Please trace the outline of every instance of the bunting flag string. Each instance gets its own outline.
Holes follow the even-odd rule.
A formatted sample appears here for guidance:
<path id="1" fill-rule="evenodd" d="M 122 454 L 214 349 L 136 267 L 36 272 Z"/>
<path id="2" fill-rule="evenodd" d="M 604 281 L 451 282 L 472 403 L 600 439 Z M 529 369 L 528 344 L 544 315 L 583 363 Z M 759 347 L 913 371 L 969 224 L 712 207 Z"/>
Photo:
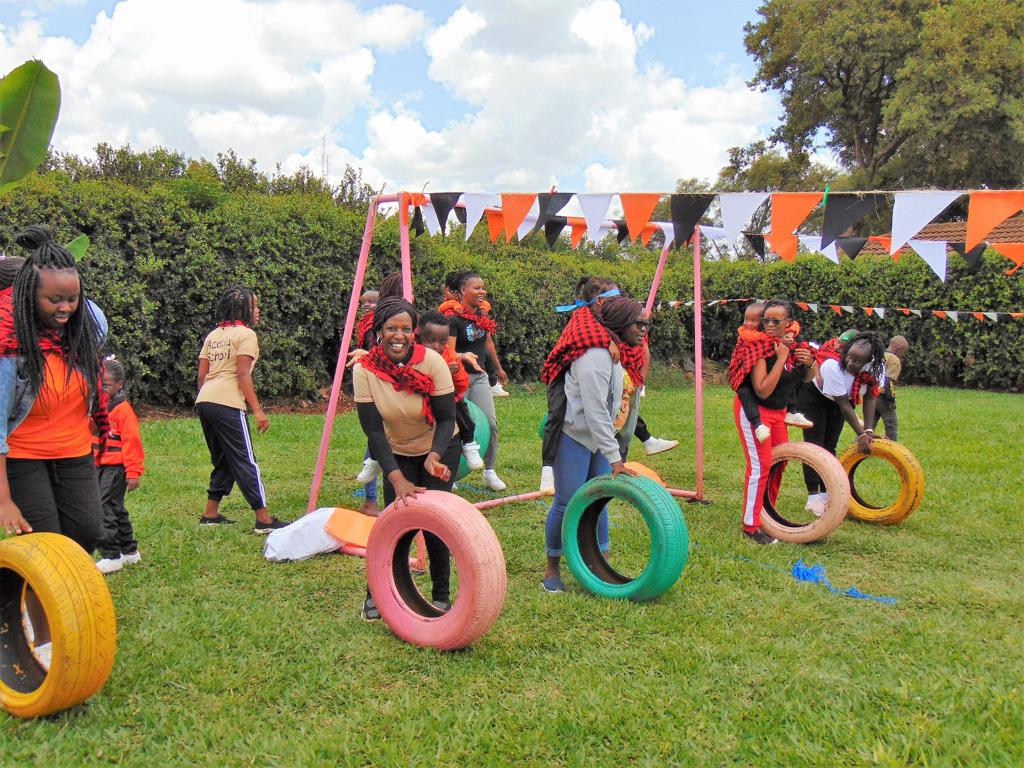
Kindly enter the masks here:
<path id="1" fill-rule="evenodd" d="M 865 315 L 884 319 L 887 314 L 910 316 L 926 319 L 933 317 L 959 322 L 962 315 L 969 315 L 982 322 L 986 320 L 996 322 L 1014 319 L 1024 319 L 1024 311 L 1001 311 L 932 309 L 922 309 L 903 307 L 862 306 L 796 301 L 791 301 L 793 305 L 806 312 L 818 313 L 822 311 L 831 311 L 840 316 L 855 315 L 861 312 Z M 766 299 L 754 297 L 705 299 L 701 302 L 707 307 L 721 306 L 732 303 L 744 305 L 756 301 L 764 302 Z M 693 299 L 681 300 L 659 301 L 656 309 L 673 309 L 681 307 L 692 307 L 694 303 Z"/>

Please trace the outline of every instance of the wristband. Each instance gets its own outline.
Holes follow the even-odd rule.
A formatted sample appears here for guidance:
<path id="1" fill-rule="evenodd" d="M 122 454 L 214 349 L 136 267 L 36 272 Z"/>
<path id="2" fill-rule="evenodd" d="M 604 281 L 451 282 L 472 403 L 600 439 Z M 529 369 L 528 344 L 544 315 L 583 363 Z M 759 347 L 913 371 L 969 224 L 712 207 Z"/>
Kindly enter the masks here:
<path id="1" fill-rule="evenodd" d="M 871 434 L 875 433 L 873 428 L 868 428 L 863 430 L 862 434 L 866 433 Z"/>

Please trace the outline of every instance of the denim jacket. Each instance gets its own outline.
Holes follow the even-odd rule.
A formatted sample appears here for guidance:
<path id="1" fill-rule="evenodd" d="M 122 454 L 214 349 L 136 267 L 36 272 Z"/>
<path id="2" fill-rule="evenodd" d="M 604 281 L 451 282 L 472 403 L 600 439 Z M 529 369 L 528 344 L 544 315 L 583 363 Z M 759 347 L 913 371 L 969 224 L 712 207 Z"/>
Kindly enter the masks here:
<path id="1" fill-rule="evenodd" d="M 9 451 L 7 438 L 24 420 L 33 407 L 36 397 L 30 390 L 28 380 L 19 375 L 24 358 L 9 356 L 0 358 L 0 425 L 0 454 L 6 455 Z"/>

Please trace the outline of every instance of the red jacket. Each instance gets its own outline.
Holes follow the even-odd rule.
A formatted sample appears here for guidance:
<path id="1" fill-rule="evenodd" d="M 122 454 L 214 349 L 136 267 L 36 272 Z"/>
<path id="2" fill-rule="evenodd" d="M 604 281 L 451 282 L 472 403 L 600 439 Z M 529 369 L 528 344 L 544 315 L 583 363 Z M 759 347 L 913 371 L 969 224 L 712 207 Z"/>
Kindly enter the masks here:
<path id="1" fill-rule="evenodd" d="M 137 416 L 130 404 L 124 399 L 114 398 L 109 409 L 110 431 L 106 441 L 105 449 L 100 454 L 100 443 L 93 442 L 94 456 L 97 466 L 124 465 L 127 478 L 138 479 L 144 472 L 144 451 L 139 430 Z"/>
<path id="2" fill-rule="evenodd" d="M 458 401 L 462 400 L 469 385 L 469 377 L 457 352 L 451 347 L 445 346 L 443 349 L 442 357 L 449 366 L 454 363 L 457 364 L 457 369 L 452 375 L 454 387 L 455 400 Z"/>

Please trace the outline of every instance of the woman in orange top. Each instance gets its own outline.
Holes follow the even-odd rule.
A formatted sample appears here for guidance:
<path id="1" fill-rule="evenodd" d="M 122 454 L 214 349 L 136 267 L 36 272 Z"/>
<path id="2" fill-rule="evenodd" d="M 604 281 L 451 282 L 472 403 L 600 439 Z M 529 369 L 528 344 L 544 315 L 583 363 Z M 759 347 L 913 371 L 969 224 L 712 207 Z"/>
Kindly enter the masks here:
<path id="1" fill-rule="evenodd" d="M 86 294 L 71 253 L 55 242 L 47 228 L 35 225 L 19 235 L 16 242 L 32 252 L 18 273 L 12 288 L 0 292 L 0 409 L 3 415 L 0 430 L 0 529 L 9 535 L 41 531 L 63 533 L 92 553 L 100 532 L 102 509 L 93 459 L 90 414 L 95 422 L 102 442 L 108 431 L 104 394 L 101 387 L 97 329 L 92 314 L 85 310 Z"/>

